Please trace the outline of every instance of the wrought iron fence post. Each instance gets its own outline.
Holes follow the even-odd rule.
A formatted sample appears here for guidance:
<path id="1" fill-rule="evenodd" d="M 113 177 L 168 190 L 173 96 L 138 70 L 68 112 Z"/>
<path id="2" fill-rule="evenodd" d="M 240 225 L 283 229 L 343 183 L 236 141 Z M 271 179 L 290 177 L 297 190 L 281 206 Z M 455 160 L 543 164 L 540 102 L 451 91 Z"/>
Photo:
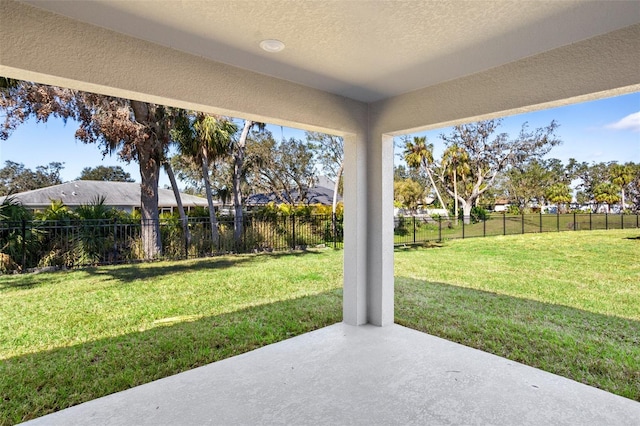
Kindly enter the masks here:
<path id="1" fill-rule="evenodd" d="M 542 207 L 540 208 L 539 219 L 539 230 L 541 234 L 543 231 L 543 222 L 542 217 L 543 219 L 542 212 Z"/>
<path id="2" fill-rule="evenodd" d="M 523 211 L 521 219 L 521 229 L 523 235 L 525 232 L 525 220 L 524 211 Z"/>
<path id="3" fill-rule="evenodd" d="M 439 237 L 438 241 L 442 242 L 442 216 L 440 216 L 438 217 L 439 227 Z"/>
<path id="4" fill-rule="evenodd" d="M 292 222 L 292 250 L 295 250 L 296 242 L 296 228 L 295 215 L 291 215 L 290 218 Z"/>
<path id="5" fill-rule="evenodd" d="M 113 245 L 113 259 L 115 264 L 117 260 L 117 254 L 118 250 L 117 239 L 118 238 L 117 233 L 117 218 L 113 218 L 113 236 L 114 240 Z"/>
<path id="6" fill-rule="evenodd" d="M 465 218 L 467 218 L 463 215 L 462 232 L 462 239 L 466 238 L 465 237 Z"/>
<path id="7" fill-rule="evenodd" d="M 557 214 L 557 232 L 560 232 L 560 222 L 559 218 L 560 218 L 559 210 L 558 209 L 556 216 Z"/>
<path id="8" fill-rule="evenodd" d="M 576 213 L 574 210 L 573 215 L 573 230 L 575 231 L 577 230 L 576 217 Z"/>
<path id="9" fill-rule="evenodd" d="M 592 230 L 592 213 L 590 210 L 589 215 L 589 230 Z"/>
<path id="10" fill-rule="evenodd" d="M 416 218 L 417 217 L 413 216 L 413 242 L 415 245 L 416 241 Z"/>
<path id="11" fill-rule="evenodd" d="M 503 213 L 503 236 L 507 235 L 506 234 L 506 213 L 507 212 Z"/>
<path id="12" fill-rule="evenodd" d="M 337 247 L 337 217 L 336 213 L 332 213 L 332 222 L 333 240 L 333 244 L 335 250 Z"/>
<path id="13" fill-rule="evenodd" d="M 21 229 L 22 233 L 22 267 L 21 272 L 24 272 L 26 268 L 26 220 L 22 218 L 22 225 Z"/>
<path id="14" fill-rule="evenodd" d="M 489 215 L 485 215 L 483 218 L 483 237 L 486 237 L 486 224 L 488 216 Z"/>
<path id="15" fill-rule="evenodd" d="M 242 224 L 242 248 L 243 252 L 247 252 L 248 251 L 247 246 L 247 231 L 249 220 L 247 215 L 243 213 Z"/>
<path id="16" fill-rule="evenodd" d="M 608 230 L 608 212 L 605 212 L 605 230 Z"/>
<path id="17" fill-rule="evenodd" d="M 624 229 L 624 212 L 621 212 L 621 229 Z"/>
<path id="18" fill-rule="evenodd" d="M 185 259 L 188 259 L 189 247 L 189 241 L 188 234 L 189 230 L 188 229 L 189 225 L 188 221 L 188 217 L 184 217 L 182 225 L 184 237 L 184 249 L 185 249 L 184 253 Z"/>

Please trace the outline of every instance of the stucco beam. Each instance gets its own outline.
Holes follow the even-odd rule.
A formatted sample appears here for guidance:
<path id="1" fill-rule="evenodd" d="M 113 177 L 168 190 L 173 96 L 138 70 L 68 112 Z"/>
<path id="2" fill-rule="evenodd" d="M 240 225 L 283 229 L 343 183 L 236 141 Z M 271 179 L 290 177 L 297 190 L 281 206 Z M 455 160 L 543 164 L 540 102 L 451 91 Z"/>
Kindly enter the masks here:
<path id="1" fill-rule="evenodd" d="M 582 101 L 586 101 L 640 90 L 640 23 L 596 37 L 549 51 L 479 73 L 370 104 L 370 119 L 377 123 L 376 131 L 381 133 L 400 134 L 477 120 L 527 112 Z"/>
<path id="2" fill-rule="evenodd" d="M 0 51 L 0 75 L 105 94 L 250 119 L 339 134 L 362 132 L 361 123 L 366 122 L 367 104 L 304 86 L 209 60 L 74 20 L 17 2 L 4 0 L 0 2 L 0 36 L 3 45 Z"/>

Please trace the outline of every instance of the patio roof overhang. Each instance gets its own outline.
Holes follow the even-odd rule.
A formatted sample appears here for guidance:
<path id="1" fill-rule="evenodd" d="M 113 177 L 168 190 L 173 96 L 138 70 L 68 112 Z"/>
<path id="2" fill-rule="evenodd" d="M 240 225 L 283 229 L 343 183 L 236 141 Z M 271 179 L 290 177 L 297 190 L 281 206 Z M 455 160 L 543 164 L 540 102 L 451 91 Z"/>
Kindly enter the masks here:
<path id="1" fill-rule="evenodd" d="M 393 208 L 392 203 L 393 135 L 478 119 L 506 115 L 640 90 L 640 7 L 637 2 L 299 2 L 277 1 L 211 2 L 154 2 L 154 9 L 136 2 L 50 2 L 1 0 L 0 5 L 0 75 L 95 92 L 335 134 L 345 137 L 345 233 L 344 320 L 347 324 L 393 324 Z M 255 49 L 261 38 L 283 38 L 295 55 L 271 57 Z"/>

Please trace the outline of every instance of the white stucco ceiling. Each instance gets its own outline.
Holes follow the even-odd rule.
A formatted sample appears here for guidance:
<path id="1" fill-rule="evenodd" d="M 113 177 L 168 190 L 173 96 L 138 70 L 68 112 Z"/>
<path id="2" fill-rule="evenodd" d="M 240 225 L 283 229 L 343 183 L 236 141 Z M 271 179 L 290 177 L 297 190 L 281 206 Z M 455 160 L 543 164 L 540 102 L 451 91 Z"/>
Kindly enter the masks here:
<path id="1" fill-rule="evenodd" d="M 640 22 L 640 1 L 379 1 L 314 0 L 152 1 L 50 1 L 30 0 L 25 3 L 122 33 L 220 62 L 367 102 L 378 100 L 468 75 Z M 287 45 L 283 52 L 269 54 L 259 48 L 260 40 L 273 38 L 283 41 Z"/>

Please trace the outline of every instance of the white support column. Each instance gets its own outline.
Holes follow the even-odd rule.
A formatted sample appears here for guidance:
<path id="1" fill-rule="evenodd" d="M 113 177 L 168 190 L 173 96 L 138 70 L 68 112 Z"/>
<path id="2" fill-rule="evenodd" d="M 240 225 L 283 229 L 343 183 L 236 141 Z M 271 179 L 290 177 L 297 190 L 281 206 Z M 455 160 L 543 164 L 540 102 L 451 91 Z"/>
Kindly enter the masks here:
<path id="1" fill-rule="evenodd" d="M 345 136 L 345 170 L 344 189 L 345 211 L 343 314 L 343 322 L 353 325 L 371 324 L 381 326 L 394 324 L 393 229 L 393 137 L 380 134 L 377 138 L 371 138 L 366 135 Z"/>
<path id="2" fill-rule="evenodd" d="M 350 325 L 361 325 L 367 323 L 367 190 L 367 143 L 366 134 L 344 136 L 345 167 L 344 174 L 344 271 L 343 298 L 343 321 Z"/>
<path id="3" fill-rule="evenodd" d="M 372 324 L 382 326 L 393 324 L 394 320 L 394 269 L 393 229 L 393 136 L 370 133 L 369 142 L 367 148 L 367 257 L 367 321 Z"/>

